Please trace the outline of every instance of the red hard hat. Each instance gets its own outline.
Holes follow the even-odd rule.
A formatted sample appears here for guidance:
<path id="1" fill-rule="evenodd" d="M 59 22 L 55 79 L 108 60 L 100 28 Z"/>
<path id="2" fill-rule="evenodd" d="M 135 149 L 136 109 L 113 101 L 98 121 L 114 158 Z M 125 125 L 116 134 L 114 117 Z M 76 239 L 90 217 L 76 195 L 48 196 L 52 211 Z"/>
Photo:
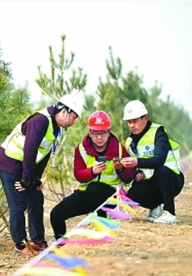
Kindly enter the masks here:
<path id="1" fill-rule="evenodd" d="M 88 122 L 88 127 L 89 129 L 98 131 L 107 130 L 111 128 L 112 127 L 111 120 L 108 114 L 105 112 L 101 110 L 97 111 L 96 111 L 90 115 Z"/>

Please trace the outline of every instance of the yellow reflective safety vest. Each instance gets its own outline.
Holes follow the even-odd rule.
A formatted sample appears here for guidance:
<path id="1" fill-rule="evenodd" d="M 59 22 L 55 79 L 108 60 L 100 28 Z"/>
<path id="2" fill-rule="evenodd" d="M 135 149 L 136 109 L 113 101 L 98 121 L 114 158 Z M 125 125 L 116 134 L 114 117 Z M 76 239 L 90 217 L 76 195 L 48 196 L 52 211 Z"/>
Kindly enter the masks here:
<path id="1" fill-rule="evenodd" d="M 156 131 L 161 125 L 153 123 L 152 123 L 148 131 L 142 136 L 137 145 L 137 154 L 134 153 L 131 148 L 132 138 L 128 137 L 125 143 L 125 146 L 130 156 L 138 158 L 149 158 L 154 156 L 154 149 L 155 145 L 154 144 Z M 166 166 L 170 168 L 174 173 L 179 174 L 181 169 L 180 162 L 180 148 L 179 143 L 175 141 L 168 136 L 168 138 L 171 148 L 168 153 L 165 161 L 164 166 Z M 139 168 L 139 170 L 143 172 L 145 175 L 145 179 L 148 179 L 152 177 L 154 173 L 154 169 Z"/>
<path id="2" fill-rule="evenodd" d="M 107 160 L 106 163 L 106 169 L 98 176 L 88 182 L 84 183 L 79 183 L 78 188 L 78 190 L 85 191 L 89 183 L 99 181 L 111 186 L 114 187 L 120 186 L 122 183 L 122 182 L 118 176 L 114 167 L 112 160 Z M 95 161 L 96 161 L 96 157 L 87 154 L 85 149 L 81 142 L 79 145 L 79 151 L 87 167 L 88 168 L 92 167 Z M 121 159 L 122 155 L 122 147 L 120 143 L 119 144 L 119 156 Z"/>
<path id="3" fill-rule="evenodd" d="M 19 123 L 7 137 L 1 146 L 5 149 L 5 153 L 7 156 L 20 161 L 23 161 L 24 156 L 24 152 L 23 152 L 25 140 L 25 135 L 23 135 L 21 129 L 22 123 L 26 121 L 28 118 L 23 121 Z M 52 149 L 53 143 L 55 139 L 52 121 L 51 119 L 51 115 L 48 113 L 47 109 L 44 109 L 34 113 L 39 113 L 44 115 L 48 118 L 49 122 L 48 128 L 46 133 L 38 149 L 36 160 L 36 164 L 38 164 L 50 151 Z"/>

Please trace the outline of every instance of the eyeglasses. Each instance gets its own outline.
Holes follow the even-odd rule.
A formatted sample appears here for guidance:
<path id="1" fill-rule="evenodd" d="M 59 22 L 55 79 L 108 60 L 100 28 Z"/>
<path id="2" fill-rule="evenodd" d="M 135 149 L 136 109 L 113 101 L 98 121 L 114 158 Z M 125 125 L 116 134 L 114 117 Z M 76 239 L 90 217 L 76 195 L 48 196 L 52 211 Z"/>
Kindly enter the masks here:
<path id="1" fill-rule="evenodd" d="M 90 131 L 90 134 L 94 137 L 99 137 L 97 136 L 103 137 L 107 136 L 109 132 L 107 131 L 99 131 L 101 132 L 97 131 Z"/>

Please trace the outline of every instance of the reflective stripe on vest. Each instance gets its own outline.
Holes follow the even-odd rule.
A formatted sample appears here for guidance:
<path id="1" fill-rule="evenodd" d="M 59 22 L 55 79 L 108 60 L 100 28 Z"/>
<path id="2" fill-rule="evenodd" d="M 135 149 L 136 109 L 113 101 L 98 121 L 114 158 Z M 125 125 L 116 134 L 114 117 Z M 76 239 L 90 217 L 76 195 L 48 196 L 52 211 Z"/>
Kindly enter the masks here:
<path id="1" fill-rule="evenodd" d="M 20 161 L 23 161 L 24 156 L 24 152 L 23 152 L 25 140 L 25 135 L 22 134 L 21 129 L 22 124 L 28 119 L 27 117 L 27 119 L 18 124 L 8 136 L 2 144 L 1 146 L 5 149 L 5 153 L 7 156 Z M 38 113 L 42 114 L 48 118 L 49 122 L 48 128 L 46 133 L 38 149 L 37 155 L 36 158 L 36 164 L 40 162 L 50 151 L 52 147 L 53 143 L 55 139 L 51 117 L 52 116 L 48 113 L 47 109 L 43 109 L 33 114 L 32 116 Z"/>
<path id="2" fill-rule="evenodd" d="M 116 187 L 119 185 L 119 187 L 122 183 L 118 176 L 114 167 L 113 164 L 112 160 L 107 160 L 106 163 L 106 168 L 101 174 L 90 181 L 85 183 L 79 183 L 78 188 L 80 190 L 86 190 L 87 185 L 91 182 L 95 182 L 98 181 L 103 182 L 108 185 Z M 88 168 L 92 167 L 96 159 L 95 157 L 87 154 L 85 149 L 83 145 L 82 144 L 79 144 L 79 151 L 87 167 Z M 122 155 L 122 147 L 120 143 L 119 144 L 119 156 L 121 159 Z"/>
<path id="3" fill-rule="evenodd" d="M 154 144 L 155 136 L 157 129 L 162 126 L 157 124 L 152 123 L 152 124 L 149 129 L 141 138 L 138 143 L 137 148 L 137 154 L 134 153 L 131 148 L 132 138 L 128 137 L 126 141 L 125 146 L 130 156 L 138 158 L 149 158 L 154 156 Z M 165 161 L 164 166 L 168 166 L 171 170 L 177 174 L 179 174 L 181 169 L 180 162 L 180 148 L 179 143 L 168 137 L 171 148 L 168 153 Z M 154 169 L 149 169 L 139 168 L 145 175 L 145 179 L 148 179 L 152 177 L 154 173 Z M 167 134 L 166 130 L 165 131 Z"/>

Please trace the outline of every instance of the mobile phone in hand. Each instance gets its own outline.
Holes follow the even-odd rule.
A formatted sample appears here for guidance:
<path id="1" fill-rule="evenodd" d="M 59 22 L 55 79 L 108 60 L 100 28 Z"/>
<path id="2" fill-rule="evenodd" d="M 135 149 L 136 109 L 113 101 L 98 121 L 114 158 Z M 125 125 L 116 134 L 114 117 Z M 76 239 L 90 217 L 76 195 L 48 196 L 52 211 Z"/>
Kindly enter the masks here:
<path id="1" fill-rule="evenodd" d="M 99 156 L 97 159 L 98 162 L 104 162 L 105 163 L 107 161 L 106 156 Z"/>
<path id="2" fill-rule="evenodd" d="M 113 161 L 117 163 L 120 163 L 121 159 L 122 158 L 113 158 Z"/>

